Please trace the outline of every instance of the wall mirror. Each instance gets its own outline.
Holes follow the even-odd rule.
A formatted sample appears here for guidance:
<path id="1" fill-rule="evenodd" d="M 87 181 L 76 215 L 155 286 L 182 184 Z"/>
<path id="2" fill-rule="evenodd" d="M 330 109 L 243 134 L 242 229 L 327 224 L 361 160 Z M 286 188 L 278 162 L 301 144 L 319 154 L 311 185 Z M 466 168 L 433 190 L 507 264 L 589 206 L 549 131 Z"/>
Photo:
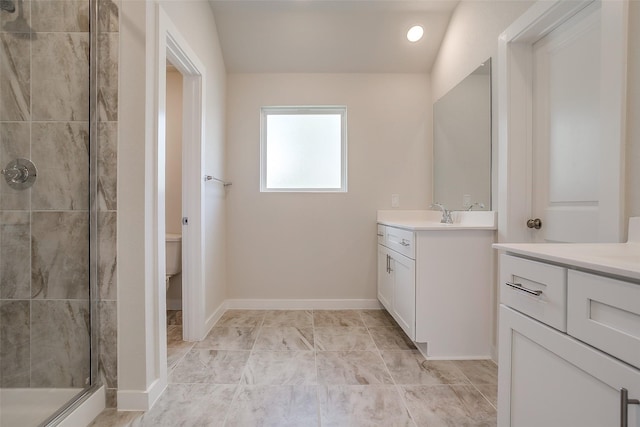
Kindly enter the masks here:
<path id="1" fill-rule="evenodd" d="M 434 104 L 434 157 L 434 193 L 433 200 L 444 205 L 449 210 L 491 210 L 491 59 L 481 65 Z"/>

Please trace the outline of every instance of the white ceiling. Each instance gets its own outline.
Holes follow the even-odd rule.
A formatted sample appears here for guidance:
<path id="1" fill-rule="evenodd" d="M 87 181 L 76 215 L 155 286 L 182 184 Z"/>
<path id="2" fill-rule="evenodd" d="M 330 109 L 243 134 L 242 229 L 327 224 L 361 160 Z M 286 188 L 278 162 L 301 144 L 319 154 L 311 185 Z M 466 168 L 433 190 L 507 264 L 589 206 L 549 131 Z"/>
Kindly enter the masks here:
<path id="1" fill-rule="evenodd" d="M 310 73 L 428 73 L 431 69 L 457 0 L 421 1 L 389 0 L 210 0 L 214 13 L 227 71 L 231 73 Z M 425 27 L 425 36 L 419 42 L 411 43 L 406 40 L 406 31 L 416 23 Z"/>

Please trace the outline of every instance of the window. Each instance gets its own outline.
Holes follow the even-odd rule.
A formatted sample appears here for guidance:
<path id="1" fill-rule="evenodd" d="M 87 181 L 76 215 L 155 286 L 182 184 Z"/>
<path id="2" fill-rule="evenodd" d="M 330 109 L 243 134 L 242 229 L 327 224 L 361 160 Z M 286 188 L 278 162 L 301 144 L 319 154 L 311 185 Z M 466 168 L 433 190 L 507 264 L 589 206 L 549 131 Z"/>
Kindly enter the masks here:
<path id="1" fill-rule="evenodd" d="M 303 107 L 262 107 L 261 112 L 261 192 L 277 191 L 300 192 L 347 192 L 346 173 L 346 106 L 305 106 Z"/>

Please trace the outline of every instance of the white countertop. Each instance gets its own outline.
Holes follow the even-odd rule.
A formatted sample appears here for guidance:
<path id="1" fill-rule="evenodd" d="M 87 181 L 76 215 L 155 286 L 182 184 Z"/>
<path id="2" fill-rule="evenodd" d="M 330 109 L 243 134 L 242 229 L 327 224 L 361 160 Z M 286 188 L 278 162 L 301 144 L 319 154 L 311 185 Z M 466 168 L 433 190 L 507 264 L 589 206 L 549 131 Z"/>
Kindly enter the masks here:
<path id="1" fill-rule="evenodd" d="M 496 212 L 488 211 L 456 211 L 452 212 L 453 224 L 446 224 L 440 223 L 442 215 L 441 211 L 431 210 L 380 210 L 377 215 L 377 222 L 384 225 L 401 228 L 413 231 L 435 231 L 458 230 L 497 230 L 497 219 Z"/>
<path id="2" fill-rule="evenodd" d="M 520 244 L 494 244 L 493 247 L 507 252 L 540 259 L 561 264 L 573 266 L 580 268 L 633 279 L 640 281 L 640 243 L 592 243 L 588 244 L 572 243 L 524 243 Z"/>
<path id="3" fill-rule="evenodd" d="M 494 244 L 493 247 L 507 252 L 572 266 L 584 269 L 591 270 L 633 279 L 640 281 L 640 217 L 631 217 L 629 222 L 627 243 L 532 243 Z"/>

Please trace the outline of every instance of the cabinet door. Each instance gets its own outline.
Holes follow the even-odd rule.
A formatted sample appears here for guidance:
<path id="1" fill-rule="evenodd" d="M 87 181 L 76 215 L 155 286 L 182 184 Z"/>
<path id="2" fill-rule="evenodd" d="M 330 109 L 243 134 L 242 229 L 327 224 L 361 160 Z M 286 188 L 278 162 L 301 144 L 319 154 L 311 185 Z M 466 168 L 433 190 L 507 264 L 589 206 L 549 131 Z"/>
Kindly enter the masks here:
<path id="1" fill-rule="evenodd" d="M 415 303 L 416 299 L 415 292 L 415 261 L 395 252 L 391 252 L 391 266 L 393 278 L 393 309 L 396 320 L 401 327 L 412 340 L 415 340 Z"/>
<path id="2" fill-rule="evenodd" d="M 378 266 L 377 289 L 378 299 L 390 313 L 393 309 L 393 287 L 392 278 L 389 267 L 390 267 L 390 263 L 389 250 L 385 247 L 381 245 L 378 245 Z"/>
<path id="3" fill-rule="evenodd" d="M 629 398 L 640 398 L 640 371 L 578 341 L 502 305 L 500 311 L 500 345 L 499 366 L 498 427 L 537 427 L 544 426 L 617 427 L 621 425 L 621 388 L 629 389 Z M 629 427 L 640 427 L 640 413 L 638 405 L 630 405 L 626 408 Z"/>

